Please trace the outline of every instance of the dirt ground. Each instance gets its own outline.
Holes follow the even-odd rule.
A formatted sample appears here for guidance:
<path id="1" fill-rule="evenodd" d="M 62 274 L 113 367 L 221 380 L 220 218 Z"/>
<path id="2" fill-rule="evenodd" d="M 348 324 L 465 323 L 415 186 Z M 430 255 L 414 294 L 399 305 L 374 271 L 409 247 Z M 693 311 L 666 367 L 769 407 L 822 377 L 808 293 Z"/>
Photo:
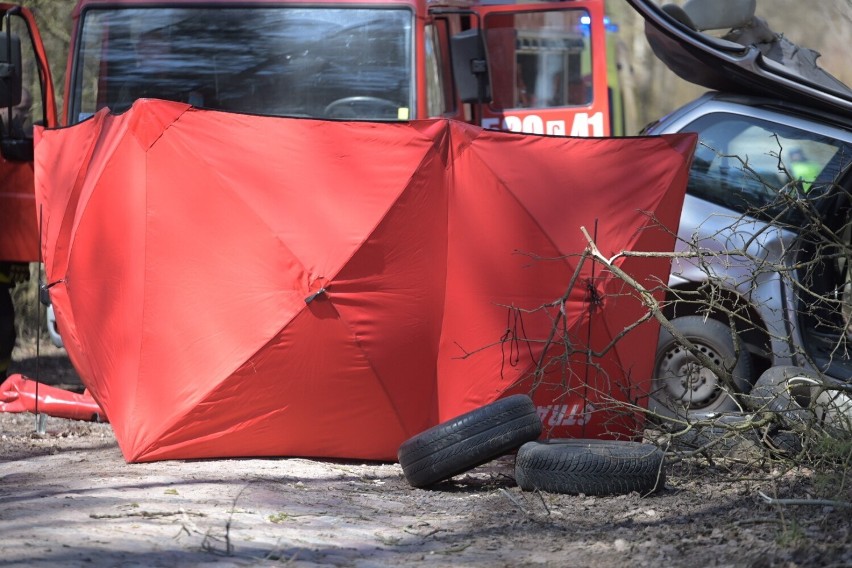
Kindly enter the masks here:
<path id="1" fill-rule="evenodd" d="M 523 492 L 514 484 L 513 460 L 510 455 L 429 490 L 410 488 L 398 464 L 296 459 L 263 459 L 176 461 L 129 465 L 123 460 L 109 425 L 47 418 L 46 434 L 38 435 L 34 415 L 0 413 L 0 566 L 278 566 L 515 566 L 642 567 L 747 566 L 751 567 L 852 566 L 852 510 L 845 470 L 822 471 L 769 462 L 743 448 L 734 459 L 691 458 L 668 465 L 665 490 L 650 496 L 597 497 Z M 81 391 L 80 381 L 61 350 L 41 344 L 37 374 L 44 383 Z M 36 377 L 34 348 L 25 345 L 15 351 L 12 371 Z M 767 503 L 761 493 L 775 499 L 795 502 Z"/>

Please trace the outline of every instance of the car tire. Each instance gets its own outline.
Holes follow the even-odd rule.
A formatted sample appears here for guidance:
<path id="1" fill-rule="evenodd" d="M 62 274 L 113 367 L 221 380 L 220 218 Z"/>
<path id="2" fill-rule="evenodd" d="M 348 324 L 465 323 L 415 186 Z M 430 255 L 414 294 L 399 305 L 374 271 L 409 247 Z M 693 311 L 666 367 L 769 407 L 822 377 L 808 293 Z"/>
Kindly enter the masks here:
<path id="1" fill-rule="evenodd" d="M 775 455 L 779 457 L 792 457 L 800 454 L 804 448 L 802 435 L 798 433 L 784 428 L 785 427 L 772 426 L 766 430 L 761 439 L 763 446 L 770 450 Z"/>
<path id="2" fill-rule="evenodd" d="M 398 459 L 407 480 L 413 487 L 427 487 L 472 469 L 482 464 L 515 450 L 526 442 L 537 439 L 542 432 L 542 425 L 533 401 L 527 395 L 512 395 L 481 407 L 435 426 L 403 442 L 398 451 Z"/>
<path id="3" fill-rule="evenodd" d="M 754 419 L 753 415 L 742 413 L 725 413 L 717 415 L 711 414 L 704 416 L 695 416 L 687 427 L 679 428 L 670 434 L 671 448 L 678 452 L 693 452 L 699 450 L 713 456 L 726 456 L 736 453 L 741 450 L 761 443 L 761 435 L 757 429 L 745 426 Z"/>
<path id="4" fill-rule="evenodd" d="M 577 439 L 552 439 L 548 440 L 528 442 L 519 448 L 515 463 L 515 475 L 518 486 L 525 491 L 534 491 L 601 496 L 632 493 L 649 494 L 664 487 L 663 452 L 656 445 L 625 441 Z"/>
<path id="5" fill-rule="evenodd" d="M 751 392 L 745 399 L 746 404 L 756 412 L 770 411 L 776 413 L 784 429 L 800 434 L 822 432 L 832 436 L 852 436 L 852 391 L 847 384 L 795 366 L 776 366 L 768 369 L 760 376 Z"/>
<path id="6" fill-rule="evenodd" d="M 667 434 L 670 447 L 674 452 L 693 452 L 701 450 L 701 454 L 713 457 L 733 457 L 763 448 L 778 456 L 789 456 L 798 454 L 802 449 L 801 436 L 777 423 L 748 427 L 748 423 L 761 423 L 760 416 L 753 413 L 740 412 L 705 416 L 686 427 L 679 423 L 677 430 Z"/>
<path id="7" fill-rule="evenodd" d="M 740 410 L 738 403 L 725 388 L 714 372 L 700 364 L 696 356 L 680 345 L 672 334 L 666 329 L 661 329 L 655 360 L 652 382 L 652 391 L 649 397 L 649 409 L 656 418 L 681 420 L 690 419 L 711 413 L 722 413 Z M 741 346 L 738 357 L 734 347 L 734 337 L 729 326 L 717 320 L 704 318 L 700 316 L 685 316 L 673 319 L 670 323 L 705 354 L 722 367 L 726 361 L 736 361 L 732 369 L 732 379 L 737 393 L 748 392 L 751 388 L 753 380 L 751 353 L 744 349 L 742 340 L 737 343 Z"/>

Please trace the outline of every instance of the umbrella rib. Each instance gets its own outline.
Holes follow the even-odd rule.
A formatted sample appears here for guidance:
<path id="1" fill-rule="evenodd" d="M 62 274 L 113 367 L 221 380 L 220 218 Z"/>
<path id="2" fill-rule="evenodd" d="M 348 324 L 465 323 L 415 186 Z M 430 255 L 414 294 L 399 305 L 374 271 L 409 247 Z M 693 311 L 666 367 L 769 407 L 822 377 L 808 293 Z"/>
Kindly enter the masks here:
<path id="1" fill-rule="evenodd" d="M 352 253 L 341 263 L 340 268 L 334 277 L 330 278 L 328 282 L 332 282 L 343 268 L 351 261 L 353 257 L 363 246 L 366 241 L 386 219 L 402 195 L 411 188 L 411 184 L 416 174 L 420 172 L 423 165 L 427 159 L 432 153 L 436 151 L 433 143 L 424 154 L 421 159 L 411 173 L 405 183 L 386 209 L 379 217 L 374 225 L 365 234 L 366 236 L 352 249 Z M 419 137 L 429 140 L 431 139 L 418 132 Z"/>
<path id="2" fill-rule="evenodd" d="M 407 434 L 408 430 L 405 426 L 405 422 L 403 421 L 398 408 L 393 403 L 393 399 L 388 392 L 384 382 L 377 369 L 373 366 L 373 362 L 358 338 L 358 336 L 337 308 L 332 300 L 330 304 L 340 321 L 340 323 L 346 326 L 350 333 L 355 339 L 355 343 L 372 371 L 385 397 L 388 407 L 390 407 L 396 417 L 396 420 L 399 425 L 401 430 Z"/>
<path id="3" fill-rule="evenodd" d="M 344 267 L 348 265 L 354 256 L 362 247 L 366 241 L 386 219 L 401 195 L 410 190 L 415 174 L 420 171 L 425 162 L 436 150 L 435 145 L 431 144 L 423 156 L 396 197 L 369 231 L 365 233 L 366 237 L 354 248 L 352 253 L 341 266 L 337 273 L 329 279 L 329 284 L 333 283 Z M 327 286 L 325 293 L 340 321 L 349 329 L 351 334 L 356 340 L 357 345 L 374 374 L 389 406 L 393 411 L 402 430 L 406 433 L 407 429 L 401 416 L 385 386 L 384 382 L 361 343 L 357 335 L 334 304 L 333 299 L 333 294 L 328 294 Z M 314 300 L 316 295 L 311 295 L 310 301 Z M 420 137 L 428 138 L 418 133 Z M 447 163 L 445 170 L 450 167 Z"/>
<path id="4" fill-rule="evenodd" d="M 201 163 L 206 164 L 204 170 L 213 174 L 214 182 L 218 188 L 231 194 L 236 195 L 235 189 L 224 181 L 224 175 L 219 172 L 212 162 L 208 161 L 203 153 L 195 151 L 193 146 L 186 149 L 194 153 Z M 293 259 L 298 261 L 301 268 L 305 270 L 304 264 L 280 238 L 264 219 L 254 208 L 246 207 L 259 223 L 270 229 L 270 233 L 274 235 L 276 239 L 290 254 Z M 277 332 L 265 341 L 262 346 L 252 352 L 252 357 L 262 351 L 289 323 L 280 327 Z M 176 418 L 170 422 L 162 425 L 157 435 L 170 431 L 180 419 Z M 204 400 L 221 385 L 211 385 L 198 400 Z M 240 368 L 241 363 L 237 362 L 235 367 L 228 372 L 229 377 Z M 156 438 L 154 438 L 145 451 L 149 451 L 150 447 L 156 444 Z M 137 397 L 140 386 L 137 381 Z M 146 161 L 148 154 L 146 151 Z M 146 188 L 146 197 L 148 192 Z M 145 317 L 143 312 L 143 321 Z M 140 352 L 142 347 L 140 343 Z"/>
<path id="5" fill-rule="evenodd" d="M 524 204 L 488 164 L 473 147 L 471 143 L 465 150 L 472 153 L 487 170 L 492 173 L 495 179 L 499 180 L 499 184 L 504 190 L 521 208 L 525 212 L 527 216 L 539 229 L 556 251 L 562 252 L 557 244 L 532 213 L 527 208 Z M 561 260 L 565 264 L 570 266 L 563 252 Z"/>
<path id="6" fill-rule="evenodd" d="M 352 252 L 340 265 L 340 271 L 344 267 L 351 261 L 352 257 L 364 244 L 367 238 L 374 233 L 376 229 L 385 220 L 400 196 L 406 192 L 410 187 L 416 173 L 418 173 L 426 160 L 434 150 L 434 145 L 431 145 L 429 149 L 425 153 L 404 184 L 396 197 L 379 217 L 376 222 L 369 231 L 365 232 L 366 237 L 359 242 L 357 246 L 353 247 Z M 207 166 L 206 170 L 214 173 L 216 178 L 221 180 L 224 176 L 218 172 L 218 168 L 213 163 L 206 160 L 205 155 L 198 152 L 195 152 L 201 161 Z M 265 226 L 269 228 L 272 234 L 276 234 L 265 220 L 254 208 L 247 208 Z M 304 271 L 305 267 L 302 262 L 282 240 L 276 235 L 276 239 L 291 253 L 294 259 L 298 259 Z M 236 192 L 227 184 L 219 183 L 218 185 L 232 194 Z M 429 140 L 429 138 L 418 132 L 420 138 Z M 329 278 L 330 282 L 334 278 Z"/>
<path id="7" fill-rule="evenodd" d="M 144 449 L 138 450 L 136 456 L 142 456 L 157 449 L 165 434 L 176 432 L 175 426 L 179 425 L 186 416 L 178 416 L 168 422 L 157 432 L 157 436 L 151 439 Z M 293 318 L 291 318 L 287 323 L 283 325 L 266 341 L 249 356 L 245 360 L 250 360 L 272 343 L 275 339 L 289 324 Z M 224 384 L 223 382 L 213 383 L 211 381 L 212 386 L 198 399 L 193 408 L 197 408 L 201 404 L 207 401 L 210 395 L 214 393 Z M 234 370 L 227 373 L 227 378 L 232 378 L 233 374 L 237 371 L 242 364 L 240 364 Z M 272 414 L 276 411 L 270 411 L 266 414 Z M 296 314 L 302 313 L 300 309 Z"/>
<path id="8" fill-rule="evenodd" d="M 326 288 L 326 296 L 342 324 L 345 325 L 355 339 L 358 347 L 374 374 L 389 406 L 393 411 L 402 430 L 407 431 L 399 411 L 393 403 L 393 399 L 388 392 L 380 374 L 374 366 L 358 337 L 344 317 L 334 304 L 333 299 L 333 294 L 328 293 L 331 286 L 342 270 L 347 266 L 354 256 L 362 247 L 366 241 L 386 219 L 401 195 L 410 190 L 415 174 L 419 172 L 425 162 L 436 150 L 433 143 L 425 153 L 395 198 L 369 231 L 365 233 L 366 235 L 353 250 L 352 254 L 342 263 L 341 267 L 335 275 L 329 279 L 329 284 Z M 315 300 L 315 295 L 311 295 L 309 301 Z"/>

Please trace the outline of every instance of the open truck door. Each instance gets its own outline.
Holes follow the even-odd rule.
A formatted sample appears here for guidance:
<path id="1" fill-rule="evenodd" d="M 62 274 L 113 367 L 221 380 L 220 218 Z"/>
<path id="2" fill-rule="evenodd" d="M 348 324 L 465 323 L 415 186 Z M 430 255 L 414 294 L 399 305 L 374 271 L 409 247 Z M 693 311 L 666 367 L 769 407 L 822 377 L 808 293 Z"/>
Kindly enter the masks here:
<path id="1" fill-rule="evenodd" d="M 57 123 L 52 86 L 44 48 L 32 15 L 29 11 L 14 4 L 0 3 L 0 378 L 5 377 L 16 339 L 14 306 L 11 295 L 11 288 L 29 276 L 27 263 L 39 260 L 39 226 L 35 203 L 33 154 L 34 148 L 33 127 L 36 123 L 51 127 Z"/>
<path id="2" fill-rule="evenodd" d="M 34 194 L 33 163 L 33 125 L 53 126 L 57 123 L 53 89 L 45 51 L 32 14 L 29 10 L 13 4 L 0 3 L 0 116 L 0 201 L 0 263 L 38 261 L 38 225 Z"/>
<path id="3" fill-rule="evenodd" d="M 597 0 L 522 4 L 485 4 L 472 7 L 478 23 L 485 61 L 466 66 L 480 81 L 487 76 L 488 85 L 479 89 L 480 124 L 484 127 L 525 133 L 579 136 L 605 136 L 613 134 L 608 81 L 606 27 L 603 3 Z M 463 84 L 466 65 L 456 66 L 456 84 Z M 487 75 L 482 71 L 483 64 L 487 66 Z"/>

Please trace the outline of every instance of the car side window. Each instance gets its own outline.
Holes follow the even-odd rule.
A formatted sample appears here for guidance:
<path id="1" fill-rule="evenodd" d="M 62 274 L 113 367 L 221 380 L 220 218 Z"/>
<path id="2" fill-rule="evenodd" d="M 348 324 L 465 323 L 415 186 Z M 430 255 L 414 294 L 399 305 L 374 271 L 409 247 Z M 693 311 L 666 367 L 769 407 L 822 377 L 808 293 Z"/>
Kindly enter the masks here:
<path id="1" fill-rule="evenodd" d="M 699 118 L 682 130 L 699 133 L 699 144 L 696 150 L 687 191 L 691 194 L 741 213 L 767 218 L 780 218 L 789 222 L 795 222 L 795 208 L 790 207 L 790 197 L 807 198 L 821 194 L 850 161 L 850 148 L 840 141 L 785 125 L 745 116 L 726 113 L 713 113 Z"/>

